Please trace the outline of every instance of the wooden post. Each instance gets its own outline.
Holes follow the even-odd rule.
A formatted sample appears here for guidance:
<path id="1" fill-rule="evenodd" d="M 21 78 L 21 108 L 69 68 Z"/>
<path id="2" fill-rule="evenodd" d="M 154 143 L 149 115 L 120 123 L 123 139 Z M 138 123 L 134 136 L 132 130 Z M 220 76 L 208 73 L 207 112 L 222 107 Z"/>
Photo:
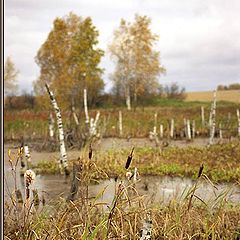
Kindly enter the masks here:
<path id="1" fill-rule="evenodd" d="M 122 121 L 122 113 L 123 112 L 119 111 L 119 132 L 120 138 L 123 134 L 123 130 Z"/>
<path id="2" fill-rule="evenodd" d="M 53 107 L 54 108 L 57 120 L 58 129 L 59 133 L 60 151 L 60 161 L 59 159 L 60 170 L 62 173 L 62 168 L 64 169 L 65 175 L 69 175 L 68 164 L 67 159 L 67 155 L 64 140 L 64 135 L 63 126 L 60 109 L 59 108 L 52 92 L 49 88 L 47 84 L 45 84 L 47 90 L 50 97 L 51 102 Z"/>

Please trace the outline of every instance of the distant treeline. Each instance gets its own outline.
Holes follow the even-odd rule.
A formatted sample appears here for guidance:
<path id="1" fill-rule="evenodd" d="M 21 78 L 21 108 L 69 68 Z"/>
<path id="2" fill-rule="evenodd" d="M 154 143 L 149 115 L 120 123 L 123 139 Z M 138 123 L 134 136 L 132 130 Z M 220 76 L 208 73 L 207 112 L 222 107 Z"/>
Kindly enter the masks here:
<path id="1" fill-rule="evenodd" d="M 240 88 L 240 84 L 238 83 L 235 83 L 231 84 L 227 85 L 229 86 L 225 85 L 218 85 L 217 90 L 239 90 Z"/>
<path id="2" fill-rule="evenodd" d="M 147 106 L 156 105 L 158 100 L 163 98 L 167 99 L 171 99 L 184 100 L 186 96 L 184 87 L 180 87 L 177 83 L 173 83 L 164 86 L 160 85 L 158 89 L 157 94 L 152 94 L 144 95 L 139 98 L 139 107 L 143 106 Z M 22 110 L 27 109 L 40 110 L 47 107 L 41 104 L 41 96 L 36 96 L 32 94 L 24 92 L 19 96 L 14 95 L 6 96 L 4 102 L 4 108 L 7 110 Z M 109 93 L 104 93 L 98 96 L 95 101 L 90 104 L 89 108 L 99 108 L 118 107 L 118 106 L 125 107 L 125 98 L 116 94 L 113 90 Z M 58 98 L 58 96 L 55 97 Z"/>

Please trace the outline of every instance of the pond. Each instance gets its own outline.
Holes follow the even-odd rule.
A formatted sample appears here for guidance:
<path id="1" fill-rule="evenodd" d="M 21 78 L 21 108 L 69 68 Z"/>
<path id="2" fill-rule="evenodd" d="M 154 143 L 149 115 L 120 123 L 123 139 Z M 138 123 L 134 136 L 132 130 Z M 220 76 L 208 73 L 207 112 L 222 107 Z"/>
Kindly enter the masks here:
<path id="1" fill-rule="evenodd" d="M 140 176 L 140 180 L 136 184 L 136 188 L 140 195 L 145 195 L 145 203 L 168 203 L 172 198 L 179 200 L 184 197 L 184 193 L 191 188 L 195 182 L 191 179 L 187 178 L 174 177 L 164 176 L 166 177 L 152 176 Z M 67 179 L 61 175 L 37 175 L 35 181 L 34 188 L 37 189 L 40 195 L 44 195 L 44 198 L 48 201 L 56 199 L 60 196 L 67 197 L 70 191 L 71 181 L 72 177 L 71 176 Z M 200 180 L 196 193 L 197 196 L 205 201 L 213 201 L 220 193 L 226 193 L 227 199 L 231 202 L 236 203 L 240 202 L 240 187 L 235 185 L 234 183 L 221 183 L 214 187 L 208 182 L 204 180 Z M 115 182 L 113 178 L 108 180 L 101 181 L 97 184 L 91 184 L 89 187 L 89 196 L 92 197 L 96 196 L 99 192 L 106 188 L 101 200 L 110 204 L 113 198 L 116 186 L 119 182 Z M 9 197 L 10 193 L 14 190 L 14 179 L 8 159 L 7 150 L 13 146 L 9 145 L 5 145 L 4 150 L 4 190 L 5 202 Z M 59 158 L 59 153 L 55 152 L 50 153 L 46 152 L 41 152 L 31 151 L 31 154 L 34 164 L 43 159 L 51 161 L 55 161 Z M 118 141 L 115 139 L 111 141 L 109 140 L 101 143 L 101 149 L 118 148 L 115 146 L 132 146 L 134 142 L 127 142 L 123 140 Z M 19 166 L 17 166 L 17 172 L 16 179 L 17 187 L 24 193 L 24 182 L 23 177 L 20 177 L 19 172 Z M 79 151 L 76 150 L 72 150 L 68 152 L 68 159 L 76 159 L 79 155 Z M 146 140 L 142 141 L 137 142 L 135 140 L 135 145 L 141 146 L 146 144 Z M 124 184 L 126 185 L 128 181 L 124 180 Z"/>

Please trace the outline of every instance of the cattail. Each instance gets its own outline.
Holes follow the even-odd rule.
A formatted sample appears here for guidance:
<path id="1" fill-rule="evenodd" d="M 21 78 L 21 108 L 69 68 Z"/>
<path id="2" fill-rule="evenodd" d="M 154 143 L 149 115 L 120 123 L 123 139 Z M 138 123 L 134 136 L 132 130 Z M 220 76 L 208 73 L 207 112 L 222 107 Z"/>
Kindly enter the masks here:
<path id="1" fill-rule="evenodd" d="M 15 191 L 16 198 L 18 203 L 23 203 L 23 199 L 21 191 L 18 189 Z"/>
<path id="2" fill-rule="evenodd" d="M 198 176 L 198 178 L 200 178 L 202 174 L 204 166 L 203 164 L 202 164 L 199 169 Z"/>
<path id="3" fill-rule="evenodd" d="M 90 142 L 89 149 L 89 158 L 91 161 L 93 151 L 92 148 L 91 144 Z"/>
<path id="4" fill-rule="evenodd" d="M 25 180 L 26 192 L 26 199 L 29 199 L 30 197 L 30 185 L 32 185 L 34 181 L 36 176 L 34 172 L 33 171 L 29 169 L 29 170 L 26 171 L 24 175 Z"/>
<path id="5" fill-rule="evenodd" d="M 39 198 L 38 192 L 37 189 L 35 189 L 32 191 L 33 195 L 33 202 L 35 207 L 39 206 L 40 201 Z"/>
<path id="6" fill-rule="evenodd" d="M 128 169 L 132 160 L 133 155 L 134 147 L 133 147 L 131 152 L 128 156 L 126 163 L 125 168 Z"/>

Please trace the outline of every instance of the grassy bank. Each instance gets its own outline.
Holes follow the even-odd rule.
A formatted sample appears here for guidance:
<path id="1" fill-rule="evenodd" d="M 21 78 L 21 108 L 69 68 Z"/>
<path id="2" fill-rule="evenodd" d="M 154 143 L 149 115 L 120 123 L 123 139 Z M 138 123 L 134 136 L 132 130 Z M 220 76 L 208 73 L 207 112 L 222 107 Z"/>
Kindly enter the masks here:
<path id="1" fill-rule="evenodd" d="M 166 175 L 173 176 L 183 176 L 195 178 L 197 170 L 201 164 L 204 164 L 204 170 L 208 177 L 214 181 L 239 181 L 240 177 L 240 142 L 233 142 L 233 143 L 213 145 L 209 147 L 189 147 L 185 148 L 169 147 L 162 151 L 158 148 L 138 148 L 134 150 L 134 155 L 132 163 L 132 168 L 137 167 L 141 175 L 157 175 L 162 176 Z M 124 165 L 129 151 L 124 150 L 118 151 L 94 152 L 93 162 L 103 171 L 107 174 L 102 176 L 97 173 L 94 177 L 99 178 L 107 177 L 124 176 L 125 172 Z M 59 173 L 57 162 L 43 160 L 33 167 L 38 173 Z M 86 150 L 81 152 L 82 158 L 88 154 Z"/>
<path id="2" fill-rule="evenodd" d="M 154 114 L 158 113 L 157 122 L 157 128 L 161 124 L 163 124 L 165 138 L 169 137 L 170 122 L 172 118 L 175 120 L 175 130 L 178 134 L 184 127 L 184 119 L 195 120 L 196 130 L 199 134 L 205 134 L 209 131 L 207 125 L 203 128 L 201 120 L 201 106 L 205 106 L 205 120 L 207 124 L 208 122 L 211 103 L 188 102 L 174 100 L 158 99 L 154 102 L 153 107 L 139 107 L 134 111 L 128 111 L 124 108 L 117 108 L 90 110 L 89 116 L 95 118 L 97 110 L 101 113 L 100 117 L 99 128 L 100 133 L 105 137 L 119 137 L 119 110 L 122 110 L 123 122 L 123 137 L 147 137 L 152 130 L 154 125 Z M 30 111 L 4 111 L 4 140 L 19 140 L 22 136 L 26 139 L 48 139 L 48 120 L 49 112 L 47 111 L 38 112 Z M 221 123 L 224 137 L 234 136 L 237 132 L 237 121 L 236 110 L 240 106 L 234 103 L 222 102 L 218 102 L 217 107 L 216 128 L 218 129 L 219 123 Z M 62 110 L 63 123 L 65 132 L 70 129 L 75 129 L 76 127 L 71 113 Z M 80 125 L 77 132 L 81 133 L 85 127 L 84 114 L 83 109 L 78 109 L 76 111 L 80 121 Z"/>

